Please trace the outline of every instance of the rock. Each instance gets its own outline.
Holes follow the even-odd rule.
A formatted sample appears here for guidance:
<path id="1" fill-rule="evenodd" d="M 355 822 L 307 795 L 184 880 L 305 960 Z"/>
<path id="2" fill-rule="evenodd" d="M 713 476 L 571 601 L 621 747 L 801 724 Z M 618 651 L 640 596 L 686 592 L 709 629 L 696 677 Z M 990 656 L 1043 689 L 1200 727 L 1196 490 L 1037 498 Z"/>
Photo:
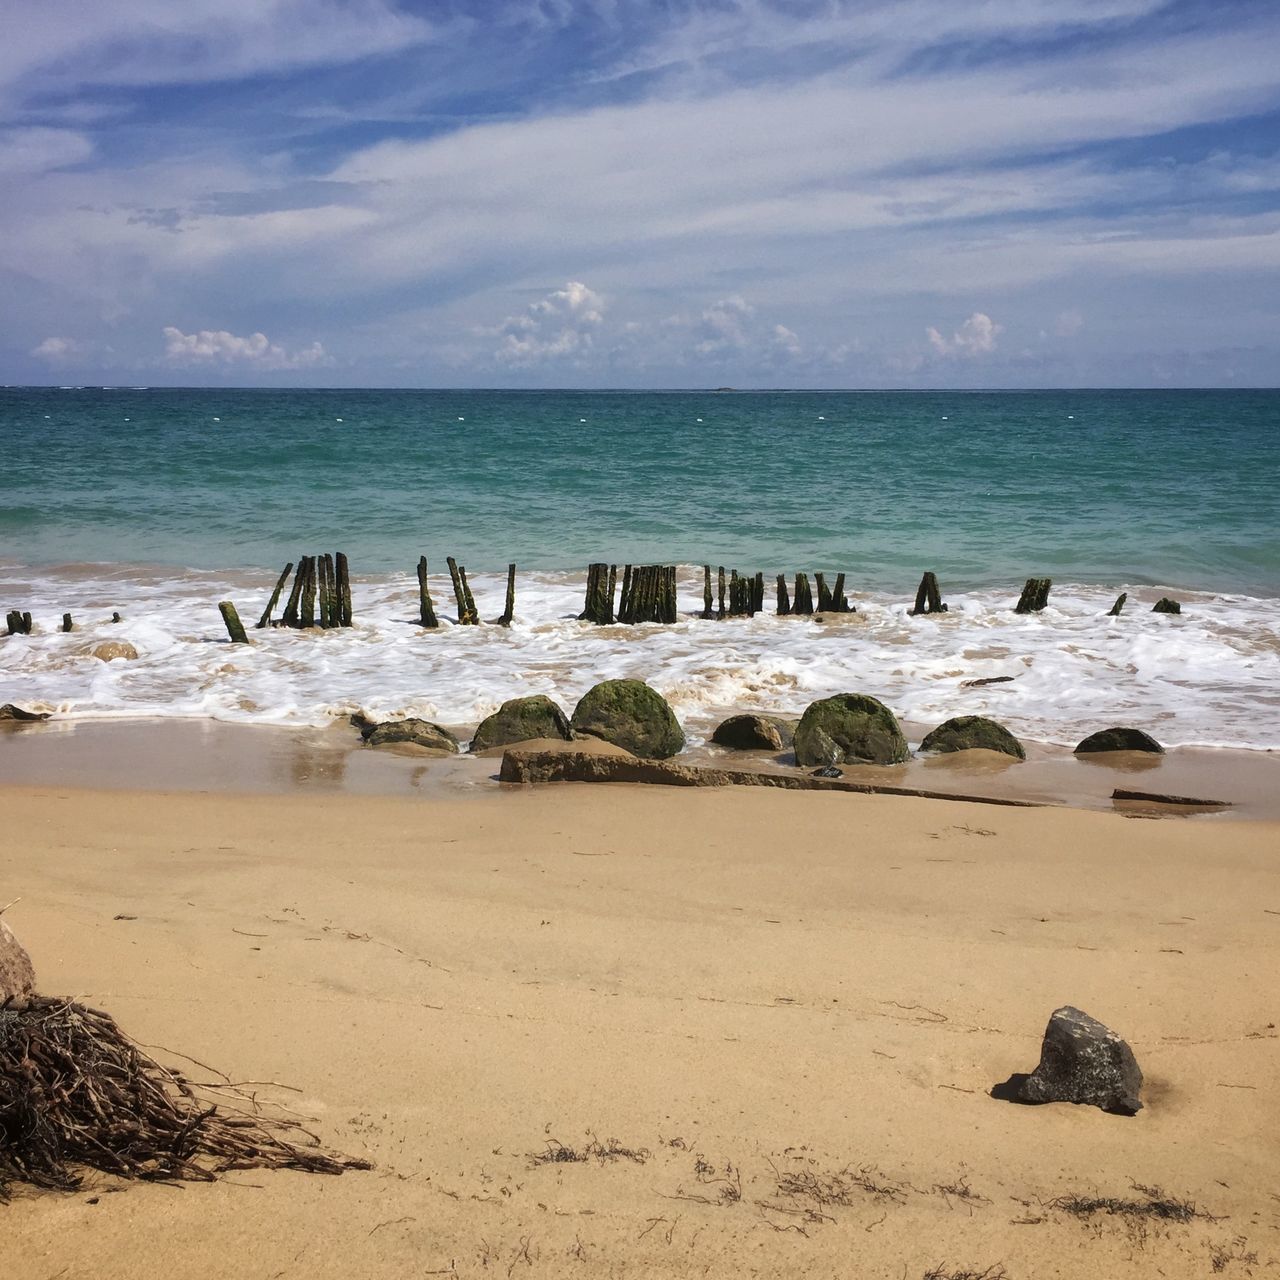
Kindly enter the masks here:
<path id="1" fill-rule="evenodd" d="M 18 1004 L 24 1003 L 35 994 L 35 974 L 29 955 L 6 924 L 0 918 L 0 1008 L 8 1001 Z"/>
<path id="2" fill-rule="evenodd" d="M 31 712 L 11 704 L 0 705 L 0 722 L 16 722 L 25 723 L 43 721 L 49 719 L 49 713 L 41 713 Z"/>
<path id="3" fill-rule="evenodd" d="M 825 765 L 812 770 L 811 776 L 816 778 L 829 779 L 843 778 L 843 772 L 837 765 Z"/>
<path id="4" fill-rule="evenodd" d="M 711 742 L 735 750 L 760 750 L 781 751 L 791 746 L 794 736 L 794 725 L 778 718 L 752 714 L 740 714 L 723 721 L 714 731 Z"/>
<path id="5" fill-rule="evenodd" d="M 1128 727 L 1115 727 L 1089 735 L 1074 748 L 1074 754 L 1086 754 L 1116 751 L 1136 751 L 1154 754 L 1164 754 L 1164 748 L 1149 735 L 1139 729 Z"/>
<path id="6" fill-rule="evenodd" d="M 485 750 L 476 754 L 483 758 L 494 758 L 503 756 L 509 751 L 516 751 L 526 755 L 568 754 L 578 756 L 605 756 L 635 760 L 635 756 L 624 748 L 598 738 L 584 737 L 568 740 L 557 738 L 543 738 L 527 740 Z"/>
<path id="7" fill-rule="evenodd" d="M 921 743 L 921 751 L 945 753 L 977 748 L 1004 753 L 1020 760 L 1025 760 L 1025 751 L 1018 739 L 1000 724 L 986 717 L 973 715 L 951 718 L 930 732 Z"/>
<path id="8" fill-rule="evenodd" d="M 91 656 L 105 662 L 109 662 L 116 659 L 136 660 L 139 656 L 135 647 L 127 641 L 105 641 L 95 646 L 91 651 Z"/>
<path id="9" fill-rule="evenodd" d="M 1128 1044 L 1106 1026 L 1074 1007 L 1065 1006 L 1054 1011 L 1044 1034 L 1039 1065 L 1021 1084 L 1016 1095 L 1019 1101 L 1034 1103 L 1063 1101 L 1097 1106 L 1105 1111 L 1131 1115 L 1141 1109 L 1142 1074 Z"/>
<path id="10" fill-rule="evenodd" d="M 570 739 L 572 734 L 567 716 L 555 702 L 542 694 L 505 701 L 497 711 L 483 720 L 476 730 L 469 748 L 471 752 L 479 752 L 533 739 L 551 738 Z"/>
<path id="11" fill-rule="evenodd" d="M 632 679 L 603 681 L 587 692 L 575 708 L 570 725 L 576 733 L 588 734 L 623 747 L 638 757 L 649 759 L 663 759 L 679 753 L 685 742 L 684 733 L 665 699 L 644 682 Z"/>
<path id="12" fill-rule="evenodd" d="M 1181 611 L 1181 607 L 1179 602 L 1167 597 L 1162 597 L 1153 607 L 1152 612 L 1169 614 L 1180 615 Z"/>
<path id="13" fill-rule="evenodd" d="M 431 722 L 415 718 L 408 718 L 403 720 L 382 722 L 365 731 L 364 740 L 370 747 L 396 746 L 414 749 L 416 753 L 428 753 L 434 755 L 450 755 L 459 752 L 458 740 L 448 730 Z"/>
<path id="14" fill-rule="evenodd" d="M 841 694 L 814 702 L 806 710 L 795 732 L 794 745 L 797 763 L 803 767 L 830 764 L 853 763 L 894 764 L 908 760 L 909 752 L 906 740 L 894 714 L 874 697 L 857 694 Z"/>

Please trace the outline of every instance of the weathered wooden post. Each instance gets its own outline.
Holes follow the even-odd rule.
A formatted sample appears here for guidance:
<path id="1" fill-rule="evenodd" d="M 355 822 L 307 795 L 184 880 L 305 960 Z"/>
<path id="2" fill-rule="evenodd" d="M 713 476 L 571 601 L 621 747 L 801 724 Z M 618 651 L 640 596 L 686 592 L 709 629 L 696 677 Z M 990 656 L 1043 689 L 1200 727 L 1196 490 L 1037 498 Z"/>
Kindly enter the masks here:
<path id="1" fill-rule="evenodd" d="M 333 624 L 331 620 L 331 606 L 332 596 L 330 579 L 331 565 L 330 558 L 327 553 L 322 553 L 318 558 L 318 624 L 321 629 L 329 629 Z"/>
<path id="2" fill-rule="evenodd" d="M 777 616 L 785 616 L 790 615 L 792 611 L 785 575 L 777 574 Z"/>
<path id="3" fill-rule="evenodd" d="M 434 609 L 428 586 L 428 563 L 425 556 L 420 556 L 417 568 L 420 600 L 420 625 L 427 629 L 436 629 L 439 625 Z"/>
<path id="4" fill-rule="evenodd" d="M 1113 617 L 1117 617 L 1121 615 L 1124 606 L 1127 599 L 1127 593 L 1121 592 L 1106 616 Z"/>
<path id="5" fill-rule="evenodd" d="M 928 570 L 923 575 L 917 591 L 914 607 L 909 611 L 909 616 L 925 615 L 948 611 L 947 605 L 941 601 L 939 585 L 935 574 Z"/>
<path id="6" fill-rule="evenodd" d="M 280 595 L 287 580 L 294 567 L 292 563 L 288 563 L 279 577 L 265 609 L 254 629 L 264 629 L 270 624 L 271 616 L 279 600 Z"/>
<path id="7" fill-rule="evenodd" d="M 702 618 L 709 620 L 714 616 L 713 609 L 713 596 L 711 570 L 710 565 L 704 565 L 704 591 L 703 595 L 704 603 Z"/>
<path id="8" fill-rule="evenodd" d="M 237 611 L 233 603 L 229 601 L 221 601 L 218 607 L 232 643 L 248 644 L 247 637 Z"/>
<path id="9" fill-rule="evenodd" d="M 460 569 L 453 557 L 449 556 L 447 560 L 458 609 L 459 625 L 478 625 L 479 619 L 465 576 L 465 569 Z"/>
<path id="10" fill-rule="evenodd" d="M 286 605 L 281 617 L 280 624 L 289 627 L 298 627 L 298 614 L 303 583 L 305 578 L 305 557 L 300 557 L 297 563 L 296 573 Z"/>
<path id="11" fill-rule="evenodd" d="M 70 613 L 63 613 L 61 631 L 67 633 L 71 632 L 74 628 L 72 616 Z"/>
<path id="12" fill-rule="evenodd" d="M 6 621 L 7 631 L 10 636 L 23 633 L 22 615 L 20 611 L 14 610 L 10 610 L 6 615 Z"/>
<path id="13" fill-rule="evenodd" d="M 753 581 L 752 594 L 752 613 L 763 612 L 764 608 L 764 577 L 763 572 L 757 572 Z"/>
<path id="14" fill-rule="evenodd" d="M 812 615 L 814 611 L 813 599 L 807 576 L 804 572 L 797 572 L 795 580 L 794 597 L 792 608 L 793 613 L 799 615 Z"/>
<path id="15" fill-rule="evenodd" d="M 815 572 L 814 581 L 817 588 L 817 613 L 834 612 L 832 596 L 825 582 L 825 575 L 820 572 Z"/>
<path id="16" fill-rule="evenodd" d="M 343 627 L 351 627 L 353 623 L 352 602 L 348 556 L 338 551 L 335 557 L 336 586 L 339 615 L 339 625 Z"/>
<path id="17" fill-rule="evenodd" d="M 725 570 L 724 566 L 718 566 L 718 597 L 717 618 L 722 619 L 726 616 L 725 595 L 726 580 L 725 579 Z"/>
<path id="18" fill-rule="evenodd" d="M 306 573 L 304 578 L 302 598 L 299 614 L 299 626 L 305 629 L 313 628 L 316 624 L 315 610 L 317 578 L 317 562 L 315 556 L 304 557 L 306 568 Z"/>
<path id="19" fill-rule="evenodd" d="M 516 568 L 515 562 L 508 565 L 508 573 L 504 612 L 498 620 L 498 624 L 507 627 L 511 625 L 514 615 Z"/>
<path id="20" fill-rule="evenodd" d="M 597 625 L 607 625 L 613 621 L 613 585 L 616 579 L 616 567 L 602 562 L 589 564 L 585 604 L 579 619 L 589 621 Z"/>
<path id="21" fill-rule="evenodd" d="M 629 622 L 632 605 L 633 583 L 633 567 L 627 563 L 624 567 L 622 584 L 617 615 L 617 622 L 625 624 Z"/>
<path id="22" fill-rule="evenodd" d="M 1046 606 L 1051 586 L 1051 578 L 1028 578 L 1025 584 L 1015 609 L 1015 613 L 1022 614 L 1042 611 Z"/>
<path id="23" fill-rule="evenodd" d="M 844 590 L 846 574 L 838 573 L 832 591 L 834 610 L 839 613 L 856 612 L 849 603 Z"/>
<path id="24" fill-rule="evenodd" d="M 610 564 L 608 577 L 606 607 L 606 624 L 612 624 L 615 619 L 614 605 L 617 582 L 617 564 Z"/>

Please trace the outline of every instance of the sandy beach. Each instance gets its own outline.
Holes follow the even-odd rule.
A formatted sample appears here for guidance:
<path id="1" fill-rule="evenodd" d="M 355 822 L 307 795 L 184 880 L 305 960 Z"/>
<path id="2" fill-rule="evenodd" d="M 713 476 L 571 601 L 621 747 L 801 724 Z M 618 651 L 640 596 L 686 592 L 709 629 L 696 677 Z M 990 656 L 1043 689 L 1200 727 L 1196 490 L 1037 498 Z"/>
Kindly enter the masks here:
<path id="1" fill-rule="evenodd" d="M 326 1144 L 376 1165 L 335 1178 L 274 1171 L 177 1188 L 93 1180 L 76 1195 L 18 1195 L 4 1210 L 7 1270 L 14 1277 L 543 1276 L 927 1276 L 1081 1277 L 1263 1275 L 1280 1262 L 1280 1083 L 1275 976 L 1280 970 L 1280 826 L 1223 817 L 1144 820 L 1076 809 L 1019 809 L 873 796 L 569 786 L 427 795 L 153 793 L 10 784 L 0 794 L 8 837 L 0 854 L 0 901 L 34 958 L 43 989 L 108 1009 L 138 1041 L 182 1051 L 310 1118 Z M 1146 1076 L 1145 1111 L 1130 1119 L 1070 1105 L 1023 1107 L 990 1098 L 991 1086 L 1034 1066 L 1048 1013 L 1070 1002 L 1128 1037 Z M 1191 1221 L 1068 1211 L 1062 1196 L 1144 1200 L 1143 1186 L 1197 1205 Z M 546 1161 L 564 1147 L 585 1159 Z"/>

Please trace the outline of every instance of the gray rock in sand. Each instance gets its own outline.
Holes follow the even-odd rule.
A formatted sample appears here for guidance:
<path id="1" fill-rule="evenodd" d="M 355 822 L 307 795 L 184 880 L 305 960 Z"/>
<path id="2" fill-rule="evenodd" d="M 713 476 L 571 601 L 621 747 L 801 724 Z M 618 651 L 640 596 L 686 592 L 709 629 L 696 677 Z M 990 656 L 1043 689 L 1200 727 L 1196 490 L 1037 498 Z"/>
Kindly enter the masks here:
<path id="1" fill-rule="evenodd" d="M 1164 748 L 1152 737 L 1140 729 L 1129 727 L 1113 727 L 1090 735 L 1076 746 L 1074 754 L 1088 754 L 1117 751 L 1136 751 L 1154 754 L 1164 754 Z"/>
<path id="2" fill-rule="evenodd" d="M 794 736 L 794 725 L 775 717 L 752 714 L 740 714 L 731 717 L 719 724 L 712 735 L 712 743 L 736 750 L 760 750 L 781 751 L 791 746 Z"/>
<path id="3" fill-rule="evenodd" d="M 476 730 L 470 748 L 475 753 L 530 740 L 546 738 L 571 739 L 572 733 L 568 718 L 557 704 L 544 695 L 534 695 L 505 701 L 498 710 L 482 721 Z"/>
<path id="4" fill-rule="evenodd" d="M 0 1008 L 8 1002 L 23 1004 L 35 994 L 35 975 L 29 955 L 6 924 L 0 918 Z"/>
<path id="5" fill-rule="evenodd" d="M 1065 1006 L 1054 1011 L 1044 1034 L 1039 1065 L 1022 1083 L 1016 1095 L 1020 1101 L 1034 1103 L 1062 1101 L 1096 1106 L 1108 1112 L 1131 1115 L 1143 1108 L 1140 1099 L 1143 1077 L 1129 1045 L 1107 1026 L 1072 1006 Z"/>
<path id="6" fill-rule="evenodd" d="M 458 741 L 450 731 L 431 722 L 415 718 L 409 718 L 402 720 L 384 722 L 376 725 L 364 732 L 364 740 L 370 747 L 397 746 L 416 748 L 424 752 L 443 755 L 456 754 L 459 750 Z"/>
<path id="7" fill-rule="evenodd" d="M 884 704 L 867 695 L 847 693 L 819 700 L 808 707 L 795 731 L 794 746 L 797 763 L 803 767 L 848 763 L 895 764 L 909 759 L 908 745 L 896 718 Z"/>
<path id="8" fill-rule="evenodd" d="M 49 719 L 49 713 L 41 713 L 28 711 L 13 704 L 0 705 L 0 722 L 6 721 L 23 723 L 43 721 Z"/>

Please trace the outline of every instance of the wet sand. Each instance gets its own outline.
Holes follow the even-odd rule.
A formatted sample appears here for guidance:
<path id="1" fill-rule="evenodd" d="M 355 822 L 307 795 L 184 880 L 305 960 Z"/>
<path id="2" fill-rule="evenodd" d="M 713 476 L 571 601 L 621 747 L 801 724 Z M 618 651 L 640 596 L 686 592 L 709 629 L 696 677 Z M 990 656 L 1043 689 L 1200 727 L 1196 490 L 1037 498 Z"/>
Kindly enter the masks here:
<path id="1" fill-rule="evenodd" d="M 16 1277 L 688 1276 L 923 1277 L 934 1267 L 1021 1279 L 1264 1275 L 1280 1262 L 1280 1057 L 1275 990 L 1280 964 L 1280 825 L 1231 817 L 1147 822 L 1073 808 L 1020 809 L 874 796 L 576 786 L 360 796 L 370 770 L 436 767 L 350 751 L 337 774 L 286 744 L 234 750 L 220 728 L 206 738 L 204 782 L 225 782 L 232 758 L 262 784 L 259 795 L 210 792 L 1 785 L 0 904 L 34 956 L 42 989 L 108 1008 L 138 1040 L 190 1053 L 309 1117 L 326 1142 L 377 1165 L 339 1178 L 254 1172 L 184 1189 L 94 1181 L 79 1195 L 18 1197 L 4 1209 L 6 1269 Z M 1145 1111 L 1130 1119 L 1070 1105 L 1024 1108 L 990 1098 L 991 1086 L 1034 1066 L 1046 1017 L 1064 1002 L 1078 1005 L 1128 1037 L 1146 1074 Z M 1058 1198 L 1075 1194 L 1143 1201 L 1136 1184 L 1194 1201 L 1203 1215 L 1186 1222 L 1068 1211 Z M 41 737 L 5 738 L 5 769 Z M 588 1157 L 580 1162 L 538 1162 L 559 1143 Z"/>
<path id="2" fill-rule="evenodd" d="M 454 795 L 486 793 L 496 782 L 498 758 L 423 759 L 364 747 L 357 732 L 343 721 L 325 729 L 238 725 L 207 720 L 58 720 L 28 725 L 0 725 L 0 783 L 116 789 L 287 794 L 295 791 L 357 795 Z M 1078 758 L 1067 749 L 1030 743 L 1025 763 L 984 750 L 920 758 L 892 767 L 848 766 L 843 773 L 852 780 L 905 788 L 1010 798 L 1096 809 L 1178 815 L 1179 810 L 1112 802 L 1112 791 L 1118 789 L 1227 801 L 1232 818 L 1280 819 L 1280 755 L 1270 752 L 1178 747 L 1159 757 L 1124 752 Z M 794 757 L 704 747 L 681 754 L 681 762 L 794 771 Z M 452 726 L 465 744 L 474 726 Z M 925 730 L 907 724 L 908 738 L 918 742 Z"/>

